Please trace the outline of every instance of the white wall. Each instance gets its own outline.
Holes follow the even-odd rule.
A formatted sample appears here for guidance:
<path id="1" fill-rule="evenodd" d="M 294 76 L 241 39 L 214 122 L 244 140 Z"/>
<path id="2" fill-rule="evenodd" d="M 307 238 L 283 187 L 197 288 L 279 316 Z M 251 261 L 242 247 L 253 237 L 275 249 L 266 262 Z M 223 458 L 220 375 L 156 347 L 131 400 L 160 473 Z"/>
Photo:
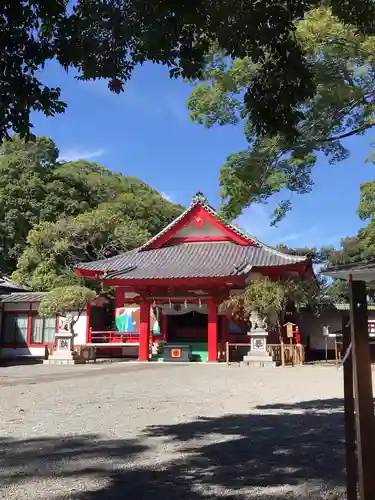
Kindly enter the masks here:
<path id="1" fill-rule="evenodd" d="M 192 220 L 191 223 L 181 229 L 181 230 L 177 231 L 174 237 L 203 237 L 218 236 L 222 236 L 225 234 L 213 225 L 206 221 L 205 220 L 201 227 L 197 227 Z"/>
<path id="2" fill-rule="evenodd" d="M 323 335 L 323 326 L 327 324 L 330 328 L 330 333 L 335 333 L 335 331 L 342 329 L 342 317 L 349 314 L 349 310 L 337 310 L 333 309 L 324 311 L 319 316 L 303 311 L 301 314 L 300 328 L 302 340 L 304 343 L 308 334 L 310 338 L 310 348 L 313 350 L 325 350 L 325 338 Z M 328 338 L 328 349 L 334 349 L 335 343 L 334 338 Z M 368 314 L 368 320 L 375 320 L 375 311 L 369 309 Z"/>
<path id="3" fill-rule="evenodd" d="M 86 344 L 86 340 L 87 322 L 88 320 L 86 311 L 83 311 L 80 316 L 77 322 L 74 326 L 74 331 L 76 335 L 76 336 L 74 340 L 75 345 L 84 345 Z M 78 314 L 78 312 L 72 312 L 72 313 L 75 319 L 76 318 Z M 59 326 L 60 326 L 63 320 L 63 316 L 60 316 Z"/>

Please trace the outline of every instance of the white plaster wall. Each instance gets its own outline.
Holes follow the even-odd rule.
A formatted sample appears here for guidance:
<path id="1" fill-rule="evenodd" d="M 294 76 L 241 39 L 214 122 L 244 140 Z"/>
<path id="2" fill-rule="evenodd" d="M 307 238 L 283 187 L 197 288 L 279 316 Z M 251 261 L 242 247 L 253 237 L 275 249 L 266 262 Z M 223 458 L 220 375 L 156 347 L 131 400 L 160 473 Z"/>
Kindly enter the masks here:
<path id="1" fill-rule="evenodd" d="M 199 228 L 192 222 L 175 233 L 174 237 L 202 237 L 219 236 L 223 236 L 224 233 L 208 222 L 204 221 L 203 225 Z"/>
<path id="2" fill-rule="evenodd" d="M 85 345 L 86 343 L 86 336 L 87 322 L 88 320 L 86 311 L 83 311 L 74 326 L 74 331 L 76 335 L 75 339 L 74 340 L 75 345 Z M 78 314 L 78 312 L 74 311 L 76 312 L 72 312 L 72 313 L 75 319 L 76 318 Z M 59 326 L 60 326 L 62 322 L 64 317 L 60 315 L 60 319 Z"/>
<path id="3" fill-rule="evenodd" d="M 319 317 L 311 313 L 304 311 L 301 314 L 301 318 L 300 329 L 303 342 L 305 341 L 308 334 L 310 337 L 310 348 L 313 350 L 325 350 L 325 338 L 323 335 L 323 326 L 327 324 L 330 328 L 330 333 L 333 333 L 338 330 L 341 330 L 342 326 L 342 318 L 344 314 L 347 315 L 350 311 L 333 310 L 328 311 L 323 311 Z M 328 349 L 334 349 L 335 343 L 334 338 L 328 338 Z M 368 310 L 368 320 L 375 320 L 375 311 Z"/>

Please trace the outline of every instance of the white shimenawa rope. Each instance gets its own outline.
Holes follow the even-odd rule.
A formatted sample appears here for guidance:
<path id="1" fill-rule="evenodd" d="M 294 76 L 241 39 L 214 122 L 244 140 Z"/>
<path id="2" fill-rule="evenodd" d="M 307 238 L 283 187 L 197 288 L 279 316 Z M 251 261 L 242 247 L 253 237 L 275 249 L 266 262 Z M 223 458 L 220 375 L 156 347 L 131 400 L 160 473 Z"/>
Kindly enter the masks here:
<path id="1" fill-rule="evenodd" d="M 352 348 L 352 342 L 350 342 L 350 343 L 343 358 L 342 357 L 341 366 L 342 368 L 344 364 L 348 358 L 351 352 Z"/>

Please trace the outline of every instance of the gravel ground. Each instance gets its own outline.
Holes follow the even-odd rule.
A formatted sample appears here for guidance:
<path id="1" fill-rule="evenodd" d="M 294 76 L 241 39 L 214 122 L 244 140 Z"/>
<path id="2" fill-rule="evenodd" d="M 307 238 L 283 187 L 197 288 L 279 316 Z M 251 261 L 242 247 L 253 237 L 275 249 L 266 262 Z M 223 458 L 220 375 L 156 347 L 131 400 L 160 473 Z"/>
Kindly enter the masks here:
<path id="1" fill-rule="evenodd" d="M 1 403 L 0 408 L 1 451 L 0 460 L 0 498 L 29 500 L 54 499 L 121 500 L 149 498 L 166 500 L 189 499 L 198 500 L 219 498 L 261 500 L 304 499 L 324 499 L 331 491 L 343 498 L 344 464 L 342 398 L 342 373 L 333 367 L 317 366 L 269 369 L 216 365 L 190 364 L 155 364 L 119 363 L 81 366 L 53 366 L 43 365 L 0 368 Z"/>

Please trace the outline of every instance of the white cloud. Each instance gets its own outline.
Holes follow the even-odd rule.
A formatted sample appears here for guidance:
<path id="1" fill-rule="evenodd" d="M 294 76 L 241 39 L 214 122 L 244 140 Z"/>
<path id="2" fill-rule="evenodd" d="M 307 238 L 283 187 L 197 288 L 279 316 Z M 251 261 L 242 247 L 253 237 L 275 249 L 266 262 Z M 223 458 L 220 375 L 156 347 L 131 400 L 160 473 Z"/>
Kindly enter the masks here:
<path id="1" fill-rule="evenodd" d="M 312 226 L 311 228 L 298 232 L 288 234 L 282 237 L 282 242 L 285 243 L 293 241 L 298 241 L 301 243 L 308 236 L 316 232 L 318 228 L 317 226 Z"/>
<path id="2" fill-rule="evenodd" d="M 88 150 L 77 148 L 73 148 L 62 152 L 59 157 L 59 160 L 64 161 L 76 161 L 81 159 L 85 159 L 87 160 L 97 158 L 102 156 L 106 153 L 105 149 Z"/>
<path id="3" fill-rule="evenodd" d="M 168 193 L 162 191 L 161 193 L 160 193 L 163 198 L 168 201 L 172 203 L 176 203 L 175 196 L 174 197 L 173 193 L 168 194 Z"/>

